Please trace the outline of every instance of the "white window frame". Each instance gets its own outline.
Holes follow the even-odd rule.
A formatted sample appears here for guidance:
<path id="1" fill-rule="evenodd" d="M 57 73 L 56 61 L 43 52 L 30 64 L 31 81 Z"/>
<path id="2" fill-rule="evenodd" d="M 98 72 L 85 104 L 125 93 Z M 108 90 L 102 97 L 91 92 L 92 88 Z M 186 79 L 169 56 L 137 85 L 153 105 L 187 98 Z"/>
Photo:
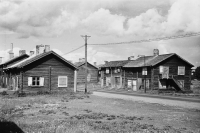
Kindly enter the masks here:
<path id="1" fill-rule="evenodd" d="M 178 66 L 178 75 L 185 75 L 185 66 Z M 184 69 L 183 72 L 184 73 L 180 73 L 180 69 Z"/>
<path id="2" fill-rule="evenodd" d="M 119 73 L 121 71 L 119 67 L 117 70 Z"/>
<path id="3" fill-rule="evenodd" d="M 58 76 L 58 82 L 58 87 L 68 87 L 68 76 Z M 59 79 L 62 79 L 60 78 L 65 78 L 66 80 L 66 85 L 60 85 L 60 80 Z"/>
<path id="4" fill-rule="evenodd" d="M 106 74 L 109 74 L 110 72 L 109 68 L 106 68 Z"/>
<path id="5" fill-rule="evenodd" d="M 147 75 L 147 67 L 143 67 L 142 70 L 142 75 Z"/>
<path id="6" fill-rule="evenodd" d="M 32 87 L 40 87 L 40 86 L 44 86 L 44 77 L 40 77 L 40 76 L 31 76 L 31 77 L 28 77 L 28 86 L 32 86 Z M 34 81 L 37 81 L 35 80 L 33 81 L 33 78 L 39 78 L 39 84 L 35 84 L 33 85 L 33 83 Z M 38 79 L 37 80 L 38 80 Z"/>

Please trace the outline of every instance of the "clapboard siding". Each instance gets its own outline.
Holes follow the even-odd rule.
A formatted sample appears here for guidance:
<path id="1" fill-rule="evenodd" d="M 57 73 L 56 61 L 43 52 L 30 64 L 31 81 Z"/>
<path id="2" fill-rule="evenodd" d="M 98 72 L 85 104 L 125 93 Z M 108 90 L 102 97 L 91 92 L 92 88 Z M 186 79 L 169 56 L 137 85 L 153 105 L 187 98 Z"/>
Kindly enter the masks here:
<path id="1" fill-rule="evenodd" d="M 71 88 L 74 86 L 74 69 L 69 65 L 65 63 L 61 60 L 55 56 L 51 55 L 49 55 L 32 63 L 24 68 L 23 79 L 23 86 L 24 90 L 40 90 L 49 91 L 49 84 L 50 80 L 49 77 L 51 77 L 51 90 L 55 90 L 58 89 L 58 76 L 67 76 L 68 78 L 68 86 L 67 88 L 63 87 L 66 89 Z M 29 77 L 32 76 L 44 77 L 44 86 L 40 87 L 32 87 L 28 86 L 28 77 Z M 50 69 L 51 66 L 51 76 L 49 75 Z"/>

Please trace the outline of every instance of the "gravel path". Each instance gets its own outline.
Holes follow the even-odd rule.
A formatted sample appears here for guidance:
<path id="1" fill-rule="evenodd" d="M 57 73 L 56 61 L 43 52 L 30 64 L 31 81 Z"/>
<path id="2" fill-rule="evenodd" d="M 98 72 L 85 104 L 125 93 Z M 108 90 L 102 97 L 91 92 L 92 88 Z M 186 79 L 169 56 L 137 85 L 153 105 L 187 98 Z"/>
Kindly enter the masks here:
<path id="1" fill-rule="evenodd" d="M 104 97 L 110 98 L 114 98 L 128 100 L 138 101 L 152 103 L 156 103 L 166 105 L 173 106 L 177 106 L 185 108 L 187 108 L 200 109 L 200 103 L 193 102 L 183 101 L 174 100 L 162 99 L 156 98 L 144 97 L 134 96 L 119 94 L 115 94 L 100 92 L 93 92 L 93 95 Z"/>

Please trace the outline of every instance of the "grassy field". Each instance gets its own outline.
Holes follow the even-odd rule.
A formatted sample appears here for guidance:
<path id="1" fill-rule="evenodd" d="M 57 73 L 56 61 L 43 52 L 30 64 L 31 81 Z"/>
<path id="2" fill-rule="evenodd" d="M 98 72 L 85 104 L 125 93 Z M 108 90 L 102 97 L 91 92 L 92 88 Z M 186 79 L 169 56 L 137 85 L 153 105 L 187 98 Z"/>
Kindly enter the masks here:
<path id="1" fill-rule="evenodd" d="M 88 94 L 78 93 L 77 94 L 71 93 L 64 92 L 60 93 L 53 94 L 47 95 L 35 95 L 23 97 L 9 96 L 0 96 L 0 118 L 1 122 L 12 121 L 26 133 L 122 133 L 126 132 L 149 133 L 196 133 L 200 132 L 200 110 L 181 108 L 177 107 L 173 107 L 156 104 L 138 102 L 115 99 L 103 98 Z"/>

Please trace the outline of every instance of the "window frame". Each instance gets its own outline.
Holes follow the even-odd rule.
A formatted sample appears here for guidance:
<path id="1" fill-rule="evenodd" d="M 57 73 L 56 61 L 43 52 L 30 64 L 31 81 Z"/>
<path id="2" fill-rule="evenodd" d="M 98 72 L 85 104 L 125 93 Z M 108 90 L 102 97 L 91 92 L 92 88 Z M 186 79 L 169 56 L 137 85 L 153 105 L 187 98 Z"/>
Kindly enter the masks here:
<path id="1" fill-rule="evenodd" d="M 28 79 L 28 86 L 31 87 L 40 87 L 44 86 L 44 77 L 40 76 L 29 76 Z M 34 79 L 34 78 L 38 78 L 39 79 Z M 38 82 L 39 84 L 36 83 Z M 36 84 L 34 84 L 35 82 Z"/>
<path id="2" fill-rule="evenodd" d="M 147 69 L 147 67 L 143 67 L 142 70 L 142 75 L 147 75 L 148 74 Z"/>
<path id="3" fill-rule="evenodd" d="M 185 66 L 178 66 L 178 75 L 185 75 Z M 183 74 L 181 73 L 180 72 L 180 68 L 184 68 Z"/>
<path id="4" fill-rule="evenodd" d="M 68 76 L 58 76 L 58 87 L 68 87 Z M 66 85 L 61 85 L 59 84 L 60 82 L 59 78 L 60 79 L 61 78 L 66 78 Z"/>
<path id="5" fill-rule="evenodd" d="M 32 76 L 32 82 L 31 86 L 40 86 L 40 78 L 39 76 Z M 33 79 L 36 78 L 35 80 Z M 36 84 L 32 84 L 35 83 L 36 83 Z M 39 84 L 37 85 L 38 82 Z"/>
<path id="6" fill-rule="evenodd" d="M 109 74 L 110 72 L 109 68 L 106 68 L 106 74 Z"/>

